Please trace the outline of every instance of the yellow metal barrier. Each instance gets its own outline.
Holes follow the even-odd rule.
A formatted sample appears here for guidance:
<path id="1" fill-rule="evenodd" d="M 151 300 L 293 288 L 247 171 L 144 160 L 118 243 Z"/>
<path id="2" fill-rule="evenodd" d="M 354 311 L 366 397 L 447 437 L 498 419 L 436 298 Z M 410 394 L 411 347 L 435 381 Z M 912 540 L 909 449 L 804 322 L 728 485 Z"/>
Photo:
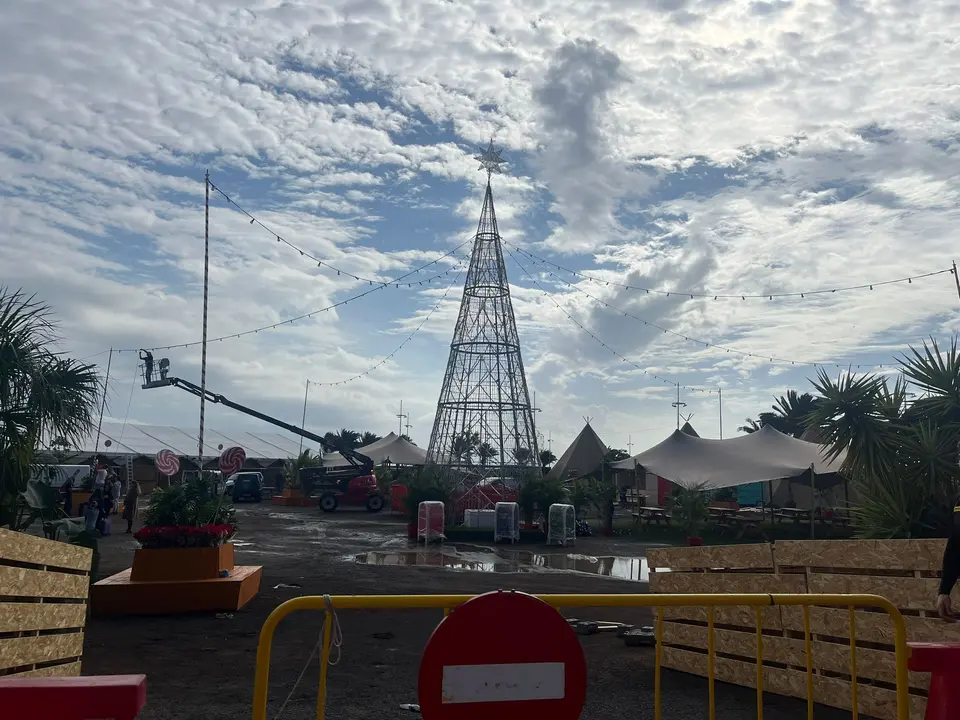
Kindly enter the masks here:
<path id="1" fill-rule="evenodd" d="M 709 607 L 708 679 L 710 720 L 715 720 L 715 669 L 714 608 L 724 606 L 750 606 L 756 608 L 757 720 L 763 719 L 763 689 L 764 681 L 762 615 L 764 606 L 801 606 L 803 610 L 804 636 L 806 659 L 808 720 L 813 719 L 814 693 L 811 632 L 809 607 L 814 606 L 848 607 L 850 611 L 850 658 L 853 719 L 857 718 L 858 683 L 856 661 L 855 608 L 875 608 L 883 610 L 890 616 L 894 631 L 897 720 L 909 720 L 906 625 L 899 609 L 885 598 L 873 595 L 758 594 L 557 594 L 537 596 L 555 608 L 601 608 L 650 607 L 657 608 L 654 694 L 655 720 L 661 720 L 662 705 L 660 696 L 662 648 L 663 607 Z M 284 602 L 269 615 L 262 628 L 258 644 L 252 720 L 266 720 L 270 658 L 274 633 L 279 622 L 293 612 L 304 610 L 326 611 L 329 604 L 335 611 L 352 610 L 406 610 L 429 609 L 443 610 L 445 614 L 474 597 L 470 595 L 374 595 L 370 596 L 304 596 Z M 325 617 L 321 659 L 321 671 L 317 702 L 317 720 L 324 720 L 327 678 L 334 624 L 333 614 L 328 612 Z"/>

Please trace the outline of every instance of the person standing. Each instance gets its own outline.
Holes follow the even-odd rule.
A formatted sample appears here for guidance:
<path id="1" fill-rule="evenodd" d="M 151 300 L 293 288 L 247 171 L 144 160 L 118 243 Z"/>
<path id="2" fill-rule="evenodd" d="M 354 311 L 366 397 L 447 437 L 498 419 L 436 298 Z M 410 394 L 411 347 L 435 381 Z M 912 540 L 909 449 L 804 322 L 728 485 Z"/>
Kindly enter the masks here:
<path id="1" fill-rule="evenodd" d="M 72 478 L 68 476 L 61 487 L 61 491 L 63 498 L 63 508 L 67 517 L 71 517 L 73 508 L 72 504 L 73 486 Z"/>
<path id="2" fill-rule="evenodd" d="M 114 500 L 113 513 L 116 514 L 118 510 L 119 500 L 121 496 L 121 483 L 119 477 L 114 470 L 110 470 L 110 477 L 112 480 L 113 494 Z"/>
<path id="3" fill-rule="evenodd" d="M 138 511 L 138 503 L 141 490 L 139 483 L 132 479 L 128 483 L 128 489 L 124 501 L 124 506 L 123 517 L 127 522 L 126 534 L 132 533 L 132 526 Z"/>
<path id="4" fill-rule="evenodd" d="M 953 608 L 950 596 L 954 586 L 960 577 L 960 504 L 954 508 L 953 518 L 954 522 L 953 529 L 945 548 L 942 563 L 941 578 L 936 605 L 937 612 L 942 619 L 952 622 L 958 620 L 958 615 Z"/>

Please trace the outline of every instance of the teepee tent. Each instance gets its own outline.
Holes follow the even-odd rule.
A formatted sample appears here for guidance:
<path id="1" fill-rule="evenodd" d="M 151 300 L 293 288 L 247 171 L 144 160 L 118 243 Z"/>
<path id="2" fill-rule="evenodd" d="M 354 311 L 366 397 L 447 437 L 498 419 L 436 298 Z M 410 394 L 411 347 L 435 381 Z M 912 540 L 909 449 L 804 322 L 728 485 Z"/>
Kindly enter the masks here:
<path id="1" fill-rule="evenodd" d="M 551 479 L 556 478 L 565 479 L 572 476 L 585 476 L 591 474 L 601 467 L 607 452 L 607 447 L 592 428 L 588 421 L 584 428 L 553 466 L 546 477 Z"/>

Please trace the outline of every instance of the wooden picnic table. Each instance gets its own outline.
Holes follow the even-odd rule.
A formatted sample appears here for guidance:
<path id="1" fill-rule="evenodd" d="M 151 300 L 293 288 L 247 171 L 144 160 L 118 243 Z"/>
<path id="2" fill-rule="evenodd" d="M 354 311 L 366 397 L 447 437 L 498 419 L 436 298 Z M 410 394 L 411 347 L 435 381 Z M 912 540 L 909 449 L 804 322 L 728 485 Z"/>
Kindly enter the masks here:
<path id="1" fill-rule="evenodd" d="M 638 512 L 633 513 L 634 520 L 646 524 L 651 522 L 655 522 L 659 525 L 661 522 L 668 523 L 672 517 L 665 508 L 652 506 L 644 506 L 638 508 Z"/>

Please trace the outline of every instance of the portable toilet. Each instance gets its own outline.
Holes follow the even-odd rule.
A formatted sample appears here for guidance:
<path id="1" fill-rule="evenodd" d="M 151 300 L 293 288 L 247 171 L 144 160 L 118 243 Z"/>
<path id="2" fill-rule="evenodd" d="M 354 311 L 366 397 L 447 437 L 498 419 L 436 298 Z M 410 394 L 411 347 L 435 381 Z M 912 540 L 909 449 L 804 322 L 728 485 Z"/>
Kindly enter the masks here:
<path id="1" fill-rule="evenodd" d="M 514 542 L 519 542 L 520 536 L 520 511 L 518 503 L 514 502 L 496 502 L 495 507 L 494 542 L 504 539 Z"/>
<path id="2" fill-rule="evenodd" d="M 575 510 L 573 505 L 556 503 L 550 506 L 548 513 L 547 545 L 558 544 L 563 546 L 575 544 L 576 528 Z"/>
<path id="3" fill-rule="evenodd" d="M 440 501 L 422 501 L 418 507 L 417 540 L 423 539 L 425 544 L 435 540 L 445 540 L 444 530 L 445 526 L 445 504 Z"/>

